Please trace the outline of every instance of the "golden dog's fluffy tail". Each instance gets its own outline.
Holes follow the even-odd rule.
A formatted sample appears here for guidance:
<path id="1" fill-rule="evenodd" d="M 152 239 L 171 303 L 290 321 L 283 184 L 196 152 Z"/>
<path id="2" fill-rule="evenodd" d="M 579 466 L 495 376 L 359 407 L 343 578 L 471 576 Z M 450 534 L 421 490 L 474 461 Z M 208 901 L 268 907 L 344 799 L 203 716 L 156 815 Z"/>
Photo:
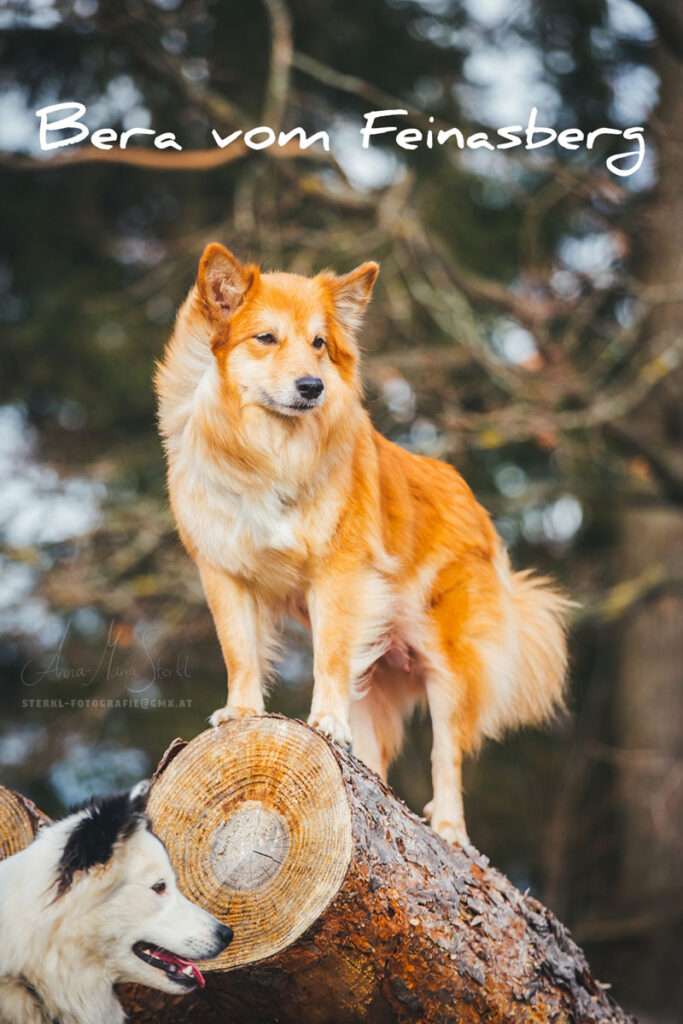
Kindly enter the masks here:
<path id="1" fill-rule="evenodd" d="M 551 580 L 528 571 L 512 572 L 506 551 L 501 548 L 497 558 L 496 568 L 502 587 L 503 598 L 501 606 L 503 635 L 498 634 L 495 643 L 490 641 L 481 648 L 488 671 L 490 686 L 479 725 L 479 740 L 485 736 L 496 739 L 508 730 L 528 725 L 541 724 L 563 709 L 567 669 L 567 633 L 568 613 L 573 605 Z"/>
<path id="2" fill-rule="evenodd" d="M 541 723 L 563 708 L 567 670 L 567 624 L 569 610 L 573 605 L 551 580 L 528 571 L 511 573 L 510 592 L 518 640 L 518 653 L 516 679 L 516 699 L 513 705 L 516 719 L 511 726 Z"/>

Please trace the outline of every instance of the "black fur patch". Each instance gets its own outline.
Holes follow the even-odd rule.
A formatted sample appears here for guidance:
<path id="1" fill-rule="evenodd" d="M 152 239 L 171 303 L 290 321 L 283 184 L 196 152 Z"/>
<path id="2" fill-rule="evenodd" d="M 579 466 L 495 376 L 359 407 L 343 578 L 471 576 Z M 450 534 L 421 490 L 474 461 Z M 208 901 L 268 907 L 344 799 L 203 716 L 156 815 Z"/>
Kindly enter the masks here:
<path id="1" fill-rule="evenodd" d="M 111 858 L 115 845 L 129 837 L 140 827 L 150 828 L 150 824 L 145 812 L 147 790 L 137 793 L 131 800 L 131 793 L 126 792 L 106 797 L 93 799 L 77 810 L 86 810 L 87 814 L 79 821 L 68 838 L 58 865 L 57 888 L 57 897 L 63 895 L 70 887 L 77 872 L 86 871 L 97 865 L 106 864 Z"/>

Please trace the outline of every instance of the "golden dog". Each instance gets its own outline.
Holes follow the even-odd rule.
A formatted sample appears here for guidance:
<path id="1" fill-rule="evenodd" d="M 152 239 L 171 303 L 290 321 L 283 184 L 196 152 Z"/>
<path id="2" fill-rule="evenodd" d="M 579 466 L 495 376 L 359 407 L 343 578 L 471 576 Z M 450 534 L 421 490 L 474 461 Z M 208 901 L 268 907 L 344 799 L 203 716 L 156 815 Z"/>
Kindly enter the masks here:
<path id="1" fill-rule="evenodd" d="M 263 691 L 277 648 L 278 623 L 287 614 L 301 615 L 311 625 L 314 653 L 314 688 L 309 722 L 340 743 L 353 743 L 354 752 L 383 777 L 401 745 L 404 722 L 421 698 L 427 700 L 433 727 L 433 799 L 427 809 L 435 829 L 450 841 L 467 841 L 460 784 L 462 755 L 507 728 L 545 720 L 562 702 L 566 660 L 564 620 L 568 602 L 547 580 L 510 570 L 508 556 L 488 516 L 457 471 L 445 463 L 409 453 L 376 433 L 362 404 L 357 337 L 379 268 L 370 261 L 341 277 L 325 271 L 312 278 L 285 273 L 262 273 L 256 265 L 244 265 L 222 245 L 210 244 L 201 258 L 197 279 L 181 309 L 156 378 L 160 424 L 167 455 L 170 498 L 182 541 L 198 567 L 228 670 L 229 692 L 226 706 L 211 715 L 215 727 L 234 716 L 263 714 Z"/>

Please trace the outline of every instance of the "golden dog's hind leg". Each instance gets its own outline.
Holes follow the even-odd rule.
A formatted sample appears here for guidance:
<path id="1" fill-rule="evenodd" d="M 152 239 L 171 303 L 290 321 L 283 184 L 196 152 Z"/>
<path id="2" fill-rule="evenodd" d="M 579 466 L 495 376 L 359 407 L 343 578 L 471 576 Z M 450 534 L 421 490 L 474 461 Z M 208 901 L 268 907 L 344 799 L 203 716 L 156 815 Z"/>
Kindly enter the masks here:
<path id="1" fill-rule="evenodd" d="M 358 700 L 352 700 L 350 708 L 350 725 L 352 736 L 353 752 L 361 760 L 386 783 L 390 759 L 388 749 L 382 738 L 381 729 L 377 721 L 378 709 L 371 695 L 367 695 Z"/>
<path id="2" fill-rule="evenodd" d="M 212 613 L 228 675 L 228 692 L 226 706 L 215 711 L 210 717 L 211 725 L 217 726 L 232 718 L 264 714 L 263 690 L 273 652 L 275 637 L 275 626 L 271 612 L 265 604 L 259 600 L 249 588 L 234 578 L 204 563 L 198 563 L 207 602 Z"/>
<path id="3" fill-rule="evenodd" d="M 421 652 L 426 692 L 433 732 L 432 765 L 433 799 L 424 810 L 436 832 L 451 842 L 468 843 L 462 795 L 462 755 L 477 748 L 482 732 L 482 714 L 490 687 L 484 655 L 487 646 L 494 646 L 499 629 L 497 581 L 492 569 L 479 562 L 474 568 L 457 564 L 446 566 L 437 577 L 431 596 L 429 615 L 430 626 Z"/>
<path id="4" fill-rule="evenodd" d="M 352 695 L 370 667 L 380 656 L 387 645 L 387 622 L 391 612 L 391 597 L 388 586 L 379 574 L 366 570 L 337 573 L 328 563 L 325 574 L 313 582 L 308 594 L 308 606 L 313 638 L 314 658 L 314 687 L 309 723 L 343 746 L 350 747 L 352 742 L 350 717 Z M 380 767 L 379 761 L 371 754 L 374 769 Z"/>
<path id="5" fill-rule="evenodd" d="M 428 673 L 426 677 L 426 689 L 433 734 L 432 757 L 432 774 L 433 798 L 424 810 L 435 831 L 448 841 L 465 845 L 469 843 L 465 822 L 462 792 L 462 751 L 457 704 L 449 690 L 452 685 L 437 674 Z"/>
<path id="6" fill-rule="evenodd" d="M 362 695 L 351 701 L 350 719 L 353 742 L 353 752 L 386 782 L 389 767 L 402 748 L 405 724 L 424 695 L 422 680 L 405 669 L 400 670 L 390 664 L 383 658 L 370 671 L 367 680 L 363 682 Z"/>

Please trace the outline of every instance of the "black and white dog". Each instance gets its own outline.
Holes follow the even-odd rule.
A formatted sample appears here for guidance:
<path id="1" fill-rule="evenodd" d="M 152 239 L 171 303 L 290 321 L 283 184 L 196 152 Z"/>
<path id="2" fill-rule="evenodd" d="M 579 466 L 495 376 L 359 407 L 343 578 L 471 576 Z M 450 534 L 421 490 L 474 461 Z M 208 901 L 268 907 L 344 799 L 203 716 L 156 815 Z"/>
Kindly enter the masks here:
<path id="1" fill-rule="evenodd" d="M 153 833 L 145 811 L 148 785 L 144 782 L 128 793 L 96 800 L 55 824 L 41 830 L 30 847 L 0 863 L 0 1023 L 7 1024 L 121 1024 L 126 1018 L 112 986 L 120 982 L 135 982 L 174 994 L 186 993 L 206 983 L 195 961 L 215 957 L 231 942 L 232 930 L 181 895 L 164 845 Z"/>

